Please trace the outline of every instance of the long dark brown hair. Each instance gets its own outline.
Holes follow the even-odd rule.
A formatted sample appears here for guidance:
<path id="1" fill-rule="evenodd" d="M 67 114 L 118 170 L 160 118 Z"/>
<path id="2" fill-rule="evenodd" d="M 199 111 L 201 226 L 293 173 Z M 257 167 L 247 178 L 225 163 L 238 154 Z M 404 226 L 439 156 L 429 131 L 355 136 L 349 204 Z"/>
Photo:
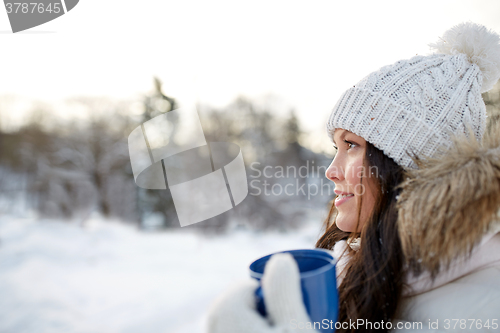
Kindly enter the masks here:
<path id="1" fill-rule="evenodd" d="M 354 322 L 358 319 L 363 319 L 372 323 L 386 323 L 394 318 L 403 287 L 403 256 L 400 240 L 398 236 L 396 203 L 399 190 L 398 185 L 402 182 L 404 175 L 404 169 L 367 141 L 365 160 L 371 173 L 367 176 L 374 178 L 378 192 L 372 213 L 367 222 L 363 225 L 360 233 L 350 233 L 340 230 L 335 223 L 337 212 L 333 201 L 327 218 L 324 225 L 325 231 L 317 242 L 315 247 L 330 249 L 340 240 L 351 240 L 361 236 L 361 247 L 357 252 L 348 247 L 351 257 L 345 269 L 345 276 L 339 288 L 339 322 Z M 362 331 L 372 331 L 369 327 L 357 328 Z M 354 329 L 341 330 L 336 332 L 354 332 Z M 358 225 L 361 207 L 358 207 Z M 363 175 L 362 180 L 367 177 Z"/>

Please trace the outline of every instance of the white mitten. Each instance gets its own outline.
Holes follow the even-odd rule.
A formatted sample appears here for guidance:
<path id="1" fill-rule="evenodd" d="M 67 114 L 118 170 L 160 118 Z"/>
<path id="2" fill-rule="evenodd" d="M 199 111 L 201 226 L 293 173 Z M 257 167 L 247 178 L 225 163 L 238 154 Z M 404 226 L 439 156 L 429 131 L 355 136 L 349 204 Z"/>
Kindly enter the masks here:
<path id="1" fill-rule="evenodd" d="M 258 286 L 258 281 L 250 280 L 233 287 L 213 304 L 208 315 L 208 333 L 258 333 L 317 332 L 312 329 L 306 330 L 307 324 L 310 320 L 302 300 L 302 294 L 300 284 L 300 275 L 296 262 L 289 253 L 281 253 L 272 256 L 266 265 L 262 281 L 262 286 L 268 319 L 264 318 L 256 311 L 255 296 L 255 291 Z"/>

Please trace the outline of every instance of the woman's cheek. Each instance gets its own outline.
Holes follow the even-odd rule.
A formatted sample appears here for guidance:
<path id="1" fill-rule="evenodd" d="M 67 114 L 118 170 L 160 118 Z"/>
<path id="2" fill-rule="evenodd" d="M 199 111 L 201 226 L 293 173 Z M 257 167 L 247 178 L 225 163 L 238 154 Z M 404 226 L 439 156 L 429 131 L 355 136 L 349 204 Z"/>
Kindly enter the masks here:
<path id="1" fill-rule="evenodd" d="M 347 181 L 353 186 L 358 185 L 360 182 L 360 178 L 362 171 L 363 162 L 362 160 L 360 161 L 356 160 L 351 163 L 348 168 L 348 172 L 345 178 L 349 180 Z"/>

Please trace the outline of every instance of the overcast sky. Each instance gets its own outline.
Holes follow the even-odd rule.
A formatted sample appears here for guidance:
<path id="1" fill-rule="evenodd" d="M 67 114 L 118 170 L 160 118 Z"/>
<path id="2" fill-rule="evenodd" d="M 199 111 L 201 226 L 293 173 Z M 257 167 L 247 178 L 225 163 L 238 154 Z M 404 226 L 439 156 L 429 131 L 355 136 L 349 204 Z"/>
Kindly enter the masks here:
<path id="1" fill-rule="evenodd" d="M 500 32 L 500 1 L 465 0 L 461 1 L 253 1 L 168 1 L 82 0 L 74 9 L 58 19 L 22 33 L 12 35 L 6 12 L 0 10 L 0 27 L 3 50 L 0 65 L 0 96 L 18 96 L 17 100 L 39 100 L 54 104 L 70 97 L 83 95 L 133 98 L 152 90 L 152 77 L 156 75 L 163 80 L 165 92 L 185 103 L 194 101 L 215 106 L 228 105 L 238 94 L 261 100 L 272 100 L 284 110 L 289 106 L 296 109 L 303 128 L 318 134 L 310 140 L 322 140 L 326 118 L 342 92 L 366 75 L 384 65 L 419 54 L 429 54 L 428 43 L 433 42 L 447 29 L 461 22 L 471 20 Z M 22 115 L 21 108 L 7 116 L 13 119 Z"/>

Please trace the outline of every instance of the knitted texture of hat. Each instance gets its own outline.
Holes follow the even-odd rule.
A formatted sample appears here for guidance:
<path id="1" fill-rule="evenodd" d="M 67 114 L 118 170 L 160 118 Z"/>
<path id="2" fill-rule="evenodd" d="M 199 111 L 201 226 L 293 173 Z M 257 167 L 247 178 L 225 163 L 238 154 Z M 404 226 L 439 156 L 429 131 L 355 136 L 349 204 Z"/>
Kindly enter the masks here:
<path id="1" fill-rule="evenodd" d="M 480 93 L 491 89 L 500 76 L 500 36 L 480 25 L 468 22 L 456 26 L 445 33 L 438 43 L 430 45 L 436 49 L 438 53 L 428 56 L 416 56 L 408 60 L 402 60 L 370 74 L 343 94 L 333 109 L 327 124 L 327 130 L 332 138 L 335 129 L 339 128 L 347 130 L 363 138 L 385 153 L 401 166 L 412 168 L 417 168 L 412 156 L 423 158 L 432 156 L 441 148 L 451 145 L 451 135 L 461 132 L 468 136 L 469 129 L 473 130 L 475 136 L 480 140 L 484 131 L 486 119 L 486 109 Z"/>

